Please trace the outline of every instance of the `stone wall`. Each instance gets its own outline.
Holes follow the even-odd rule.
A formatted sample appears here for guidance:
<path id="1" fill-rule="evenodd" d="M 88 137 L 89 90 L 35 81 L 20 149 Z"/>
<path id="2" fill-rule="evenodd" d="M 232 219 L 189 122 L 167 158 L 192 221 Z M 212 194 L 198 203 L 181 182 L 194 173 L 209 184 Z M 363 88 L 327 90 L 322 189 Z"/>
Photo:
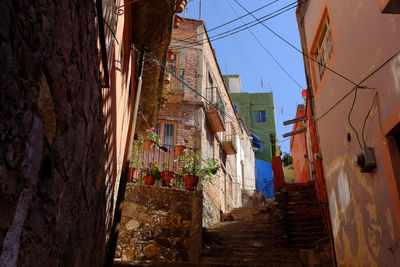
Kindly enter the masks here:
<path id="1" fill-rule="evenodd" d="M 96 45 L 95 10 L 94 1 L 67 0 L 63 1 L 48 0 L 1 1 L 0 18 L 0 211 L 0 266 L 103 266 L 105 246 L 105 190 L 104 181 L 105 151 L 104 127 Z"/>
<path id="2" fill-rule="evenodd" d="M 175 189 L 152 186 L 128 184 L 126 190 L 125 198 L 122 210 L 122 216 L 115 260 L 127 262 L 135 260 L 181 261 L 187 261 L 194 262 L 198 261 L 201 252 L 202 234 L 202 195 L 200 191 L 193 192 Z"/>

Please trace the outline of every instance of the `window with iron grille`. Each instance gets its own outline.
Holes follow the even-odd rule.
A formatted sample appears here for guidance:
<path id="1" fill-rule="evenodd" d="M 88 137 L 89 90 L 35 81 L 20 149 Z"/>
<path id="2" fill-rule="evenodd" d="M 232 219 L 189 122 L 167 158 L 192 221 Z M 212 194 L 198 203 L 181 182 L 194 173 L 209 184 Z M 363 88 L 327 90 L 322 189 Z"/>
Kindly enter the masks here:
<path id="1" fill-rule="evenodd" d="M 333 52 L 333 42 L 330 21 L 328 15 L 326 15 L 325 19 L 324 19 L 320 34 L 318 38 L 317 45 L 314 52 L 315 60 L 321 64 L 316 63 L 318 72 L 317 71 L 318 80 L 321 81 L 326 69 L 326 67 L 330 59 Z"/>

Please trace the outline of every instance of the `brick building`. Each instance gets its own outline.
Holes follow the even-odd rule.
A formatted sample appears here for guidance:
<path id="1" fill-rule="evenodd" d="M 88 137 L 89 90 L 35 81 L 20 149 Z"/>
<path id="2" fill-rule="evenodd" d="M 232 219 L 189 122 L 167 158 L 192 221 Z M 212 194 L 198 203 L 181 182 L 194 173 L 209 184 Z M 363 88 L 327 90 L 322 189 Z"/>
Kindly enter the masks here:
<path id="1" fill-rule="evenodd" d="M 176 79 L 172 77 L 170 84 L 166 86 L 164 95 L 166 102 L 160 110 L 159 125 L 164 144 L 171 145 L 190 139 L 192 143 L 188 145 L 200 151 L 201 158 L 217 158 L 222 169 L 213 178 L 213 183 L 202 183 L 204 199 L 203 212 L 203 225 L 207 226 L 219 222 L 220 211 L 225 212 L 242 205 L 242 189 L 251 191 L 255 188 L 254 171 L 254 154 L 250 140 L 243 123 L 239 123 L 222 77 L 214 51 L 208 39 L 203 20 L 182 19 L 181 26 L 173 31 L 170 47 L 175 53 L 175 59 L 168 63 L 168 69 L 188 85 L 184 85 Z"/>

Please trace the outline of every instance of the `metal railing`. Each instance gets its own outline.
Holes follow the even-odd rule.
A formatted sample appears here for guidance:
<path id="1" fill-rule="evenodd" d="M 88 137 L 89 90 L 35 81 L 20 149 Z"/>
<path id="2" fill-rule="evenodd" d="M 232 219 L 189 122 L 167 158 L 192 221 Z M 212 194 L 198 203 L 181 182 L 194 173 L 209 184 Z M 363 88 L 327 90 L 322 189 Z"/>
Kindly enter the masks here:
<path id="1" fill-rule="evenodd" d="M 184 86 L 182 82 L 181 82 L 176 78 L 172 76 L 171 79 L 170 84 L 166 86 L 163 87 L 168 90 L 168 93 L 183 93 L 184 91 Z M 167 70 L 174 75 L 178 77 L 180 78 L 178 79 L 184 80 L 185 76 L 185 69 L 169 65 L 168 67 L 167 65 Z"/>
<path id="2" fill-rule="evenodd" d="M 186 148 L 181 146 L 161 145 L 153 143 L 148 147 L 144 142 L 136 141 L 132 150 L 132 155 L 130 161 L 130 170 L 128 180 L 130 182 L 141 183 L 144 176 L 148 175 L 148 168 L 153 167 L 159 171 L 157 172 L 168 171 L 175 172 L 175 180 L 172 187 L 174 187 L 183 189 L 183 182 L 182 178 L 184 163 L 182 160 L 184 149 L 191 155 L 197 154 L 200 150 L 193 148 Z M 200 160 L 195 160 L 194 165 L 200 166 Z"/>
<path id="3" fill-rule="evenodd" d="M 225 142 L 232 142 L 236 149 L 236 135 L 237 135 L 234 127 L 232 122 L 230 121 L 225 124 L 225 132 L 222 133 L 222 141 Z"/>
<path id="4" fill-rule="evenodd" d="M 206 98 L 210 103 L 206 102 L 206 107 L 208 111 L 217 110 L 223 122 L 225 123 L 225 113 L 224 115 L 225 109 L 225 105 L 224 101 L 223 101 L 219 90 L 218 87 L 208 87 L 210 88 L 206 88 Z"/>

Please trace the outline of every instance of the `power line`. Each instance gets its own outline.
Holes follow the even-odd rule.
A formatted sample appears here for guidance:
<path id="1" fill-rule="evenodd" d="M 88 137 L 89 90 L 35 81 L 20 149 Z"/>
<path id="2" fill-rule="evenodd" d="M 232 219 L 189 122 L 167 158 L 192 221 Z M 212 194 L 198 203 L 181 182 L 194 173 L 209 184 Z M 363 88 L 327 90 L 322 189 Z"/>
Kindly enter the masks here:
<path id="1" fill-rule="evenodd" d="M 268 30 L 280 39 L 286 43 L 294 49 L 309 59 L 323 67 L 334 73 L 340 77 L 353 84 L 354 85 L 358 85 L 350 79 L 336 71 L 332 69 L 320 62 L 316 60 L 310 56 L 299 49 L 291 43 L 274 31 L 257 18 L 250 14 L 248 10 L 236 0 L 234 0 L 238 5 L 248 13 L 254 17 L 258 21 Z M 368 87 L 361 87 L 359 88 L 365 89 Z"/>
<path id="2" fill-rule="evenodd" d="M 234 19 L 222 24 L 208 30 L 207 32 L 210 32 L 215 30 L 232 23 L 247 16 L 249 16 L 249 14 L 247 14 L 242 16 L 241 16 L 235 19 Z M 254 13 L 271 5 L 281 0 L 275 0 L 263 6 L 252 11 L 250 12 L 253 13 Z M 203 35 L 203 33 L 199 33 L 201 34 L 194 35 L 181 40 L 179 41 L 185 41 L 192 38 L 197 37 L 201 35 Z"/>
<path id="3" fill-rule="evenodd" d="M 239 123 L 236 119 L 219 107 L 213 103 L 196 90 L 189 85 L 183 80 L 178 76 L 172 72 L 163 64 L 160 61 L 152 52 L 147 49 L 146 49 L 145 53 L 151 56 L 153 61 L 158 65 L 165 71 L 163 72 L 167 72 L 181 83 L 192 91 L 207 102 L 208 104 L 213 106 L 222 113 L 233 122 L 235 122 Z M 266 140 L 261 138 L 258 138 L 265 142 L 272 144 L 270 140 Z M 140 52 L 134 45 L 133 47 L 139 54 Z M 287 140 L 282 140 L 282 142 L 283 142 Z M 251 129 L 249 130 L 255 130 L 253 129 L 249 128 Z"/>
<path id="4" fill-rule="evenodd" d="M 274 61 L 284 72 L 296 85 L 302 89 L 303 89 L 303 86 L 300 85 L 288 72 L 280 63 L 268 50 L 260 41 L 256 36 L 251 30 L 252 29 L 247 29 L 253 37 L 264 50 Z M 226 0 L 226 1 L 236 15 L 238 16 L 238 14 L 237 13 L 229 2 L 228 0 Z M 241 19 L 242 23 L 245 23 L 242 21 Z"/>
<path id="5" fill-rule="evenodd" d="M 258 19 L 258 22 L 254 23 L 256 20 L 235 28 L 222 33 L 216 35 L 210 38 L 210 41 L 206 38 L 196 42 L 190 42 L 187 44 L 180 46 L 174 47 L 176 48 L 173 49 L 178 50 L 195 46 L 205 44 L 209 42 L 219 40 L 240 32 L 247 29 L 255 26 L 265 21 L 269 20 L 290 10 L 310 0 L 305 0 L 302 2 L 298 3 L 297 1 L 290 4 L 273 12 Z M 243 26 L 248 26 L 246 27 Z M 217 38 L 214 37 L 219 37 Z"/>
<path id="6" fill-rule="evenodd" d="M 377 68 L 369 74 L 364 78 L 350 90 L 341 98 L 335 103 L 327 110 L 321 115 L 317 118 L 314 120 L 316 121 L 320 120 L 322 118 L 332 110 L 346 98 L 357 88 L 363 88 L 359 86 L 367 80 L 377 72 L 395 57 L 400 53 L 400 50 L 399 50 L 390 57 Z"/>

